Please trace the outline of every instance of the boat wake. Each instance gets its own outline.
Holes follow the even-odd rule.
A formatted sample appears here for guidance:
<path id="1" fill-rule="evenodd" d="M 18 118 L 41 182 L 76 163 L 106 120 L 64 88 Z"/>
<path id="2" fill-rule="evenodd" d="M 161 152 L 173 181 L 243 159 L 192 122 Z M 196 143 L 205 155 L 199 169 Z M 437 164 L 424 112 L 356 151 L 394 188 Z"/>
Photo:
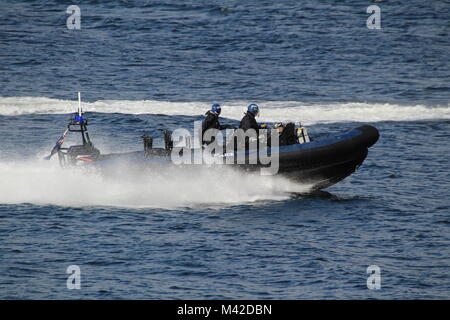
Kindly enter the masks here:
<path id="1" fill-rule="evenodd" d="M 106 206 L 134 208 L 165 208 L 169 209 L 182 207 L 215 206 L 227 206 L 269 200 L 282 200 L 290 198 L 292 193 L 304 193 L 310 191 L 310 186 L 295 183 L 278 176 L 261 176 L 257 174 L 246 174 L 228 167 L 217 170 L 203 168 L 180 170 L 153 170 L 149 168 L 144 171 L 117 164 L 113 171 L 115 175 L 109 175 L 94 168 L 71 168 L 61 169 L 56 158 L 48 161 L 0 162 L 0 204 L 12 204 L 29 203 L 41 205 L 76 206 Z"/>
<path id="2" fill-rule="evenodd" d="M 354 122 L 407 121 L 442 119 L 450 119 L 450 104 L 436 107 L 421 105 L 403 105 L 375 103 L 347 103 L 307 104 L 296 101 L 257 101 L 262 108 L 260 121 L 267 122 L 284 121 L 288 119 L 292 121 L 300 121 L 307 126 L 318 123 Z M 94 102 L 83 102 L 84 109 L 91 112 L 137 114 L 191 115 L 196 116 L 203 115 L 210 107 L 210 102 L 170 102 L 145 100 L 139 101 L 115 100 L 102 100 Z M 0 115 L 50 114 L 73 113 L 77 107 L 77 101 L 52 99 L 37 97 L 0 97 Z M 223 117 L 237 120 L 241 119 L 248 101 L 235 101 L 231 102 L 222 102 Z"/>

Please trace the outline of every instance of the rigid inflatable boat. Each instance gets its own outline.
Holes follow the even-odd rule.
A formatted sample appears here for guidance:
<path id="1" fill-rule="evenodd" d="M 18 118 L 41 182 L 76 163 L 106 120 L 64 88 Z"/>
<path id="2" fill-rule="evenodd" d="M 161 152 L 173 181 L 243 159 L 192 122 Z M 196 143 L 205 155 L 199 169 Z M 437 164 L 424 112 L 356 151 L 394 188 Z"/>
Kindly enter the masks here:
<path id="1" fill-rule="evenodd" d="M 312 189 L 321 189 L 326 188 L 342 180 L 357 170 L 368 155 L 368 149 L 378 141 L 379 133 L 375 127 L 368 125 L 363 125 L 338 134 L 319 137 L 313 139 L 305 138 L 304 131 L 299 130 L 304 136 L 298 136 L 295 143 L 277 147 L 267 147 L 263 151 L 273 159 L 277 157 L 277 169 L 275 173 L 299 182 L 312 185 Z M 143 150 L 139 151 L 123 153 L 103 154 L 94 146 L 90 139 L 87 129 L 88 123 L 80 110 L 72 119 L 63 135 L 59 139 L 47 159 L 57 153 L 62 166 L 90 166 L 114 168 L 114 164 L 119 163 L 138 166 L 175 166 L 173 155 L 175 150 L 169 131 L 165 131 L 165 148 L 153 148 L 153 138 L 146 135 L 142 136 L 144 144 Z M 184 146 L 183 148 L 176 150 L 176 154 L 191 159 L 190 165 L 199 166 L 216 167 L 222 165 L 233 166 L 241 170 L 253 171 L 269 166 L 260 159 L 260 150 L 237 149 L 232 152 L 225 152 L 208 156 L 214 158 L 214 162 L 207 164 L 203 161 L 205 154 L 205 148 L 191 148 Z M 75 132 L 81 134 L 83 144 L 71 146 L 67 148 L 62 147 L 67 132 Z M 178 167 L 186 167 L 186 161 Z M 249 161 L 252 156 L 255 162 Z"/>

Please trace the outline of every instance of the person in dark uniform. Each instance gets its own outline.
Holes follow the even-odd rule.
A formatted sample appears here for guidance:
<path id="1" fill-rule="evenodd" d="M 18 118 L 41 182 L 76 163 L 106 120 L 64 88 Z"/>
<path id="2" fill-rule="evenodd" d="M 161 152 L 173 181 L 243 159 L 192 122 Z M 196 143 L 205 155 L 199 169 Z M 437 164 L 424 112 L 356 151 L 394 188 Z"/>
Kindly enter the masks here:
<path id="1" fill-rule="evenodd" d="M 294 144 L 298 143 L 298 140 L 295 134 L 295 124 L 290 122 L 286 124 L 279 122 L 274 125 L 274 129 L 278 132 L 279 136 L 279 146 L 291 145 Z"/>
<path id="2" fill-rule="evenodd" d="M 259 125 L 254 117 L 259 116 L 260 111 L 259 110 L 259 106 L 255 104 L 251 104 L 249 105 L 248 106 L 247 111 L 241 121 L 239 127 L 241 129 L 245 132 L 250 129 L 251 129 L 255 130 L 256 134 L 256 138 L 258 139 L 259 135 L 259 129 L 262 129 L 267 128 L 267 124 L 263 124 Z M 245 139 L 245 148 L 248 149 L 250 145 L 248 136 Z"/>
<path id="3" fill-rule="evenodd" d="M 219 122 L 219 116 L 221 112 L 221 106 L 218 104 L 213 104 L 211 108 L 211 110 L 207 111 L 205 115 L 206 116 L 202 123 L 201 138 L 202 145 L 207 145 L 213 142 L 216 139 L 212 136 L 211 140 L 207 141 L 204 140 L 204 136 L 205 132 L 209 129 L 223 130 L 224 129 L 233 129 L 234 127 L 230 125 L 221 125 Z"/>
<path id="4" fill-rule="evenodd" d="M 244 130 L 245 132 L 249 129 L 254 129 L 256 132 L 258 137 L 259 133 L 259 129 L 263 128 L 267 128 L 266 124 L 259 125 L 254 117 L 259 116 L 259 106 L 255 104 L 250 104 L 247 109 L 247 111 L 240 123 L 240 124 L 239 128 Z"/>

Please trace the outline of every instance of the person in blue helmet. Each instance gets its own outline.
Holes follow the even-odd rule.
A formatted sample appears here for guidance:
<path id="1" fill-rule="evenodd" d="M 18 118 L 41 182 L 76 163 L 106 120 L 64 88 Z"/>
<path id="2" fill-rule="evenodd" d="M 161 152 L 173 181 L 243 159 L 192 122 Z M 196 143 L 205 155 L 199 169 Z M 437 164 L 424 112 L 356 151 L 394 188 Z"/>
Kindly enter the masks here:
<path id="1" fill-rule="evenodd" d="M 204 136 L 205 132 L 209 129 L 215 129 L 219 130 L 228 129 L 232 129 L 235 127 L 228 125 L 221 125 L 219 122 L 219 116 L 221 112 L 221 106 L 217 103 L 212 105 L 210 110 L 205 113 L 205 118 L 202 123 L 201 139 L 202 145 L 211 143 L 215 140 L 213 136 L 211 140 L 207 141 L 204 140 Z"/>
<path id="2" fill-rule="evenodd" d="M 239 128 L 244 130 L 245 131 L 250 130 L 248 129 L 253 129 L 256 131 L 257 137 L 259 134 L 259 129 L 266 128 L 268 128 L 266 124 L 259 125 L 254 117 L 259 116 L 260 111 L 259 110 L 259 106 L 255 104 L 251 104 L 249 105 L 248 106 L 247 111 L 241 121 L 240 124 Z"/>
<path id="3" fill-rule="evenodd" d="M 259 106 L 255 104 L 251 104 L 247 106 L 247 111 L 241 121 L 239 127 L 241 129 L 245 132 L 250 129 L 254 129 L 256 133 L 256 139 L 259 139 L 260 131 L 258 130 L 262 129 L 267 128 L 266 124 L 259 125 L 254 117 L 259 116 Z M 250 138 L 246 136 L 245 139 L 245 149 L 249 149 L 250 145 Z"/>

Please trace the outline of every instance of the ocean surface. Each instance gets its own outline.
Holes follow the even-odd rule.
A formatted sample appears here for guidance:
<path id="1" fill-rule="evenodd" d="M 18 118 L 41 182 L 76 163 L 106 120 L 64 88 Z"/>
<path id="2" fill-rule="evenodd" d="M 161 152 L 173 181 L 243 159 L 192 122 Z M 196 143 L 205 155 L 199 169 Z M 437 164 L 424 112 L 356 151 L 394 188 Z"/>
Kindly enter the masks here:
<path id="1" fill-rule="evenodd" d="M 0 0 L 0 299 L 450 299 L 450 1 L 430 1 L 285 1 L 12 1 Z M 148 133 L 162 146 L 162 129 L 192 128 L 213 102 L 222 104 L 223 123 L 237 124 L 249 102 L 259 103 L 261 110 L 260 122 L 298 121 L 307 127 L 311 137 L 338 133 L 365 123 L 378 127 L 381 135 L 358 172 L 322 192 L 308 193 L 308 187 L 283 178 L 246 174 L 232 170 L 210 171 L 135 170 L 119 167 L 112 175 L 81 168 L 61 169 L 56 156 L 50 161 L 44 161 L 77 106 L 77 90 L 81 92 L 93 142 L 103 153 L 142 150 L 141 134 Z M 66 7 L 75 4 L 81 9 L 81 30 L 68 30 Z M 367 9 L 371 4 L 381 7 L 381 30 L 366 28 Z M 81 289 L 68 290 L 66 269 L 73 264 L 81 269 Z M 369 291 L 367 267 L 374 265 L 380 267 L 381 289 Z M 79 141 L 69 134 L 65 146 Z"/>

